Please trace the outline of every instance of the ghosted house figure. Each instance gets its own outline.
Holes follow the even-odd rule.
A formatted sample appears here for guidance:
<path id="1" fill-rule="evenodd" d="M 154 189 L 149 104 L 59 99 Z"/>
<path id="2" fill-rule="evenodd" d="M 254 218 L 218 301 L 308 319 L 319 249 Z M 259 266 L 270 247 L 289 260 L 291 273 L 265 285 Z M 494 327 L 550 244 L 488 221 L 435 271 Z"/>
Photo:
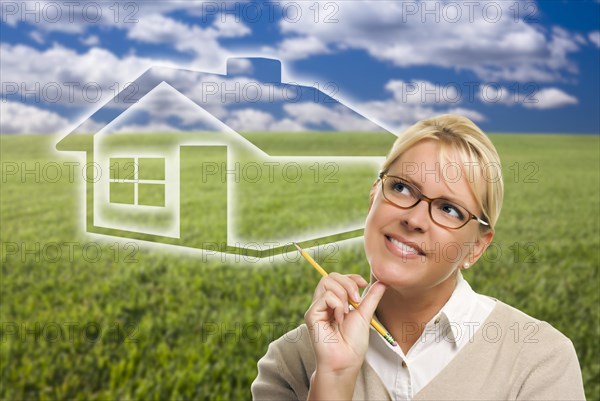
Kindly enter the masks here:
<path id="1" fill-rule="evenodd" d="M 383 157 L 396 136 L 317 88 L 281 82 L 281 64 L 278 60 L 259 58 L 230 58 L 225 75 L 162 67 L 151 67 L 57 143 L 57 150 L 86 152 L 86 231 L 96 233 L 214 251 L 263 257 L 292 250 L 286 244 L 293 240 L 308 247 L 363 235 L 364 210 L 353 213 L 357 205 L 348 194 L 368 199 L 368 191 Z M 257 132 L 255 123 L 260 119 L 269 132 Z M 163 124 L 149 124 L 160 116 Z M 332 196 L 336 201 L 325 206 Z"/>

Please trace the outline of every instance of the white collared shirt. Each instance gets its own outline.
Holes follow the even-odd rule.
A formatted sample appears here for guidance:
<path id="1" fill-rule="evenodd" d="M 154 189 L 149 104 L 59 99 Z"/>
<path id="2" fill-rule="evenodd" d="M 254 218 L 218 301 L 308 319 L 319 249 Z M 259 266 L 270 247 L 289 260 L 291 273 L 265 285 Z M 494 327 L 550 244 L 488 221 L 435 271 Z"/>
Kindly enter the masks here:
<path id="1" fill-rule="evenodd" d="M 394 400 L 410 400 L 442 370 L 458 353 L 468 342 L 472 341 L 474 333 L 480 328 L 495 306 L 495 300 L 474 292 L 458 271 L 456 286 L 450 298 L 437 314 L 427 323 L 421 336 L 405 355 L 399 346 L 393 347 L 372 327 L 370 333 L 370 343 L 366 356 L 366 360 L 380 377 Z M 405 332 L 419 329 L 414 325 L 407 324 L 404 328 Z"/>

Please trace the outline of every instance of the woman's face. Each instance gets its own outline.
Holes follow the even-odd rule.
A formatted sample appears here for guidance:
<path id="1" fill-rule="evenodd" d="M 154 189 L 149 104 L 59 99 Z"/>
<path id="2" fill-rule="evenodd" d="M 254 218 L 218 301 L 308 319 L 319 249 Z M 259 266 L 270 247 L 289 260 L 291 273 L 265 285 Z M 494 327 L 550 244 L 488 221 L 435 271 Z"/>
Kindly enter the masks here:
<path id="1" fill-rule="evenodd" d="M 379 182 L 375 191 L 374 200 L 366 221 L 365 232 L 365 249 L 372 273 L 376 279 L 401 292 L 409 293 L 416 292 L 420 293 L 444 283 L 466 262 L 473 264 L 482 253 L 493 237 L 492 231 L 484 236 L 479 236 L 479 223 L 473 220 L 460 229 L 449 229 L 438 225 L 432 221 L 428 211 L 429 205 L 425 200 L 410 209 L 401 209 L 384 199 Z M 403 178 L 430 198 L 442 197 L 453 200 L 480 217 L 482 213 L 468 184 L 469 177 L 464 174 L 456 174 L 457 170 L 440 165 L 439 156 L 440 146 L 438 142 L 433 140 L 424 140 L 414 145 L 401 155 L 391 166 L 387 174 Z M 452 152 L 448 151 L 448 163 L 452 162 Z M 446 173 L 448 180 L 444 179 L 442 172 Z"/>

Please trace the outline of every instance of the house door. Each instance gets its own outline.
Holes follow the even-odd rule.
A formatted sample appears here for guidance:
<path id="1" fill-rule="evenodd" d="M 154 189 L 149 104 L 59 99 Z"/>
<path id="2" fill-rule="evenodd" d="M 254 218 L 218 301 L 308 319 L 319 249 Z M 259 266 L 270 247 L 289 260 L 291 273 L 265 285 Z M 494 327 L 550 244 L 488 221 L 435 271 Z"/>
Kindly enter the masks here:
<path id="1" fill-rule="evenodd" d="M 214 250 L 224 249 L 227 243 L 227 178 L 225 172 L 227 165 L 227 146 L 180 146 L 180 237 L 183 245 L 196 248 Z"/>

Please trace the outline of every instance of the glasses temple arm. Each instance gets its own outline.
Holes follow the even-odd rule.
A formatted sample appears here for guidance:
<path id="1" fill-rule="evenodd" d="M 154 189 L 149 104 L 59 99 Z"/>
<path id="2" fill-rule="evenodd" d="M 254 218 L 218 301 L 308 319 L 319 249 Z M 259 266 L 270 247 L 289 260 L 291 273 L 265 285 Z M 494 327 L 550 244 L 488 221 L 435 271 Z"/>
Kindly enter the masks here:
<path id="1" fill-rule="evenodd" d="M 474 219 L 481 224 L 486 226 L 490 226 L 491 225 L 478 217 L 474 215 L 473 214 L 473 219 Z"/>

